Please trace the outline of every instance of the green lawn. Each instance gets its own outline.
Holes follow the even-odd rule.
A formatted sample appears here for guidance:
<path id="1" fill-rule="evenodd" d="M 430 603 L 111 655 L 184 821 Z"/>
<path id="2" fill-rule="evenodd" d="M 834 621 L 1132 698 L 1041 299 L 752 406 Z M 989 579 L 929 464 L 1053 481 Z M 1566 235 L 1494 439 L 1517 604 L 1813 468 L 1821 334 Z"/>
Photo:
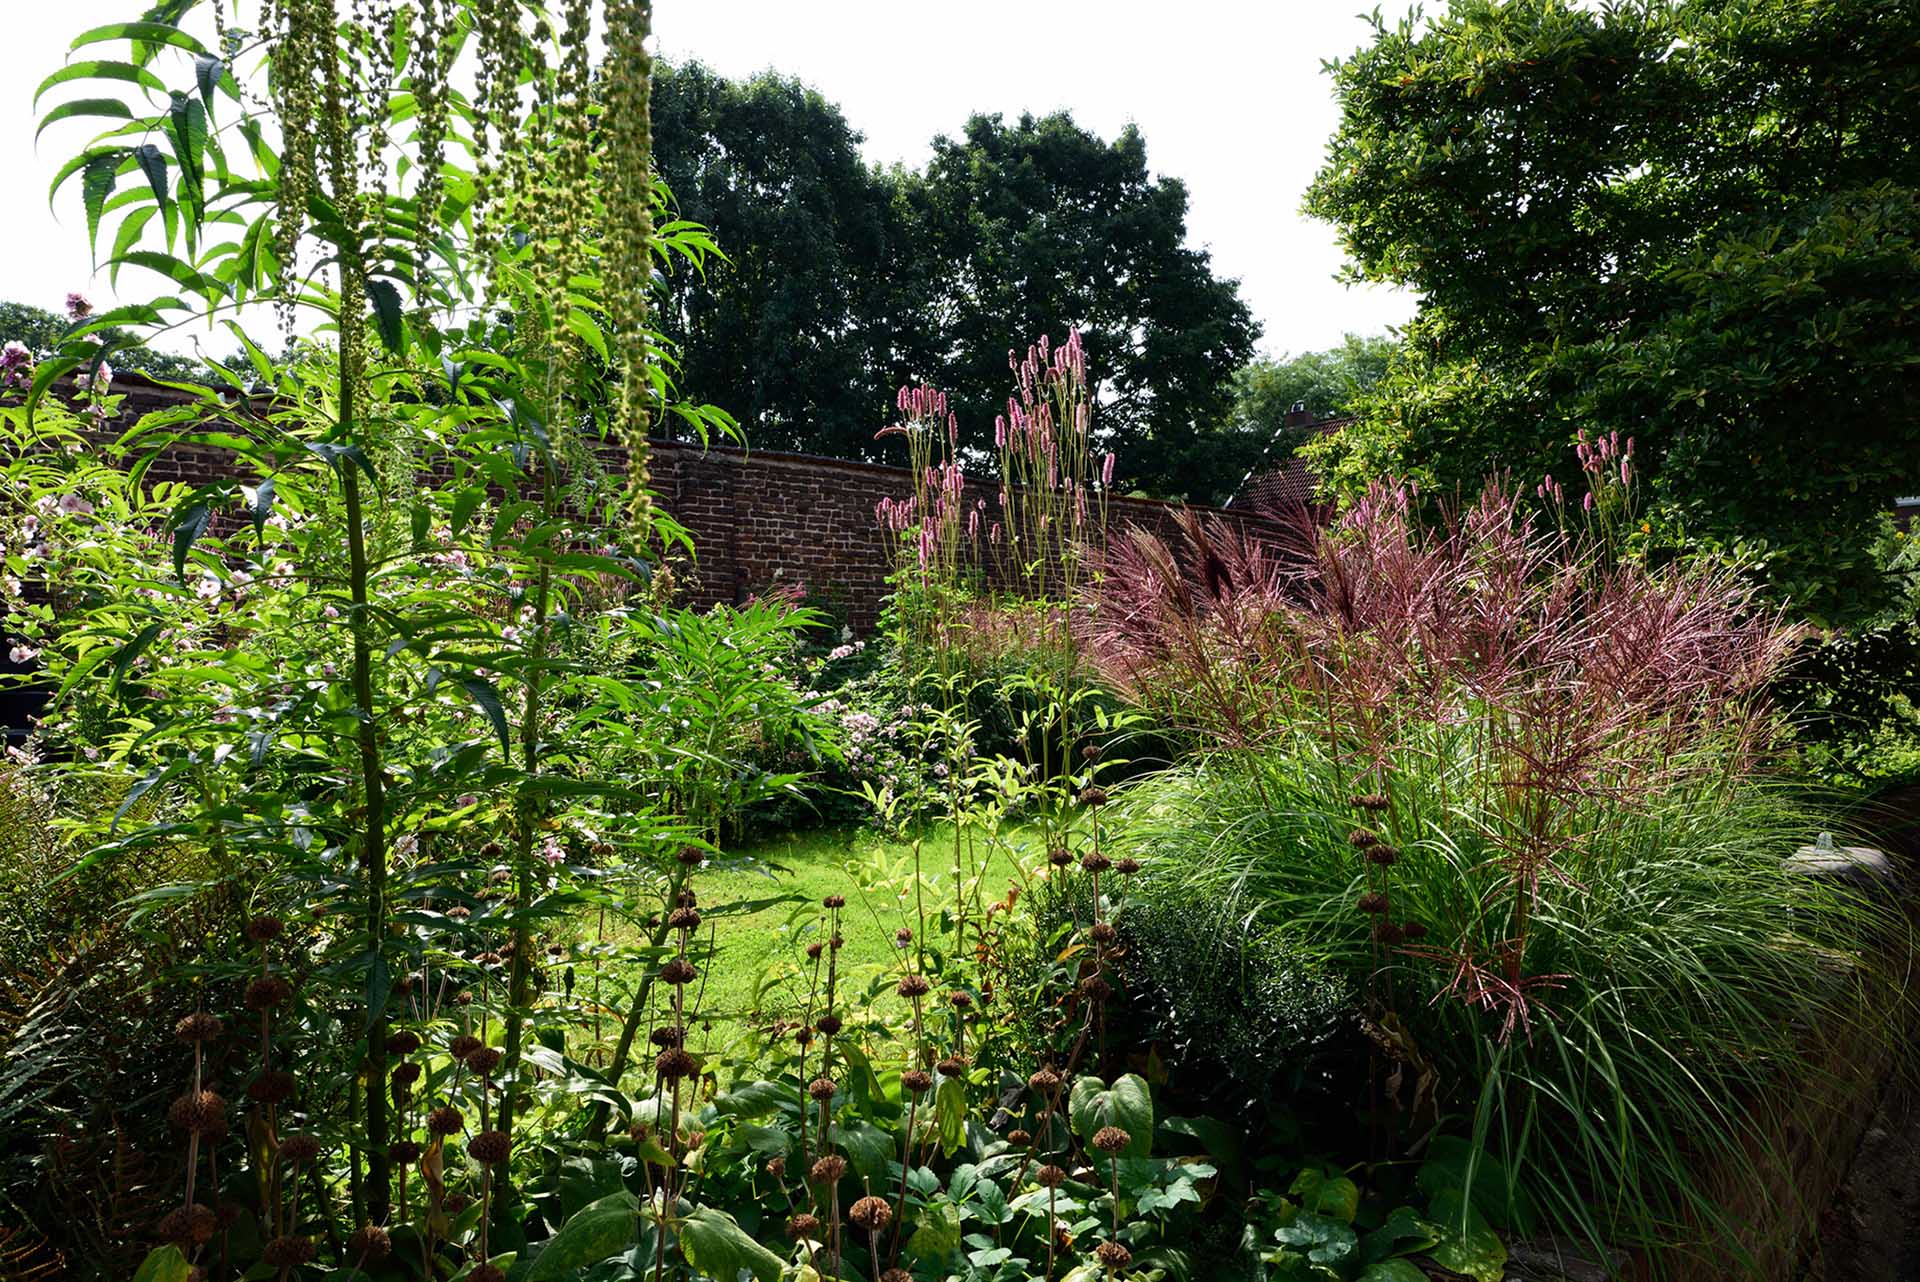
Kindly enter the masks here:
<path id="1" fill-rule="evenodd" d="M 793 1013 L 805 995 L 806 945 L 821 938 L 824 897 L 844 895 L 840 968 L 842 992 L 861 993 L 874 984 L 892 985 L 898 954 L 893 937 L 902 925 L 919 930 L 913 894 L 914 842 L 889 840 L 864 828 L 844 827 L 793 833 L 740 848 L 697 874 L 695 884 L 703 917 L 711 927 L 718 960 L 708 967 L 699 993 L 701 1022 L 713 1025 L 701 1038 L 706 1048 L 753 1056 L 750 1035 Z M 996 845 L 977 841 L 961 883 L 977 878 L 981 902 L 1000 899 L 1038 859 L 1037 837 L 1024 828 L 1008 828 Z M 938 937 L 941 910 L 951 911 L 955 890 L 953 829 L 941 824 L 920 837 L 924 908 L 930 931 Z"/>

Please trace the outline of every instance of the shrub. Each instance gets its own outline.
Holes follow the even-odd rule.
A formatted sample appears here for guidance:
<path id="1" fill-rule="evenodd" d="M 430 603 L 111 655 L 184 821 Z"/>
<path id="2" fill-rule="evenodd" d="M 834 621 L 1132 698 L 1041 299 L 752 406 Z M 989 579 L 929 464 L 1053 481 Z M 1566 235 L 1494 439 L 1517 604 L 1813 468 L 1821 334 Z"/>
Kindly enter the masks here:
<path id="1" fill-rule="evenodd" d="M 1763 763 L 1780 726 L 1762 700 L 1796 639 L 1731 570 L 1701 561 L 1657 568 L 1610 553 L 1602 539 L 1550 529 L 1519 515 L 1512 492 L 1497 487 L 1438 527 L 1418 524 L 1406 492 L 1378 487 L 1332 529 L 1303 539 L 1291 558 L 1193 522 L 1183 552 L 1137 537 L 1109 573 L 1096 649 L 1111 680 L 1194 737 L 1195 757 L 1133 798 L 1128 840 L 1186 876 L 1190 894 L 1281 927 L 1353 980 L 1370 1030 L 1404 1090 L 1398 1106 L 1419 1122 L 1436 1088 L 1515 1174 L 1517 1191 L 1556 1227 L 1598 1241 L 1661 1242 L 1703 1221 L 1736 1242 L 1747 1226 L 1719 1224 L 1699 1168 L 1749 1169 L 1754 1151 L 1775 1145 L 1768 1125 L 1781 1083 L 1809 1070 L 1806 1030 L 1817 1025 L 1885 1037 L 1870 949 L 1889 918 L 1846 890 L 1788 873 L 1781 859 L 1817 833 L 1821 817 L 1769 785 Z"/>

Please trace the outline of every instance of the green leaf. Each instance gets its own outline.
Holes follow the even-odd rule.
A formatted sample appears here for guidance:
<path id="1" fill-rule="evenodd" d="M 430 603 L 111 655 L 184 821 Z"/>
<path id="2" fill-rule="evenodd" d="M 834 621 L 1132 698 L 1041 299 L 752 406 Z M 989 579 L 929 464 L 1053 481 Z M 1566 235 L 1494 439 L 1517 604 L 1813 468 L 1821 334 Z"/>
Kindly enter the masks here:
<path id="1" fill-rule="evenodd" d="M 460 678 L 460 684 L 480 707 L 492 724 L 501 747 L 503 758 L 510 758 L 510 733 L 503 705 L 493 684 L 484 678 L 475 675 Z"/>
<path id="2" fill-rule="evenodd" d="M 943 1155 L 950 1157 L 965 1141 L 965 1124 L 967 1109 L 965 1080 L 957 1077 L 943 1077 L 935 1091 L 935 1111 L 938 1136 Z"/>
<path id="3" fill-rule="evenodd" d="M 370 1031 L 385 1009 L 391 993 L 391 971 L 383 954 L 377 950 L 367 954 L 369 960 L 367 981 L 365 991 L 366 1023 L 363 1032 Z"/>
<path id="4" fill-rule="evenodd" d="M 263 479 L 256 489 L 251 511 L 251 517 L 258 537 L 264 537 L 264 526 L 271 512 L 276 486 L 275 478 L 270 476 Z"/>
<path id="5" fill-rule="evenodd" d="M 145 227 L 157 210 L 154 205 L 145 205 L 128 213 L 121 223 L 115 238 L 113 250 L 113 264 L 110 270 L 110 284 L 116 284 L 120 260 L 138 242 Z"/>
<path id="6" fill-rule="evenodd" d="M 94 252 L 100 220 L 106 199 L 116 184 L 122 158 L 112 154 L 96 157 L 86 165 L 83 178 L 83 197 L 88 226 L 90 254 Z"/>
<path id="7" fill-rule="evenodd" d="M 1144 1157 L 1151 1153 L 1153 1125 L 1153 1108 L 1148 1085 L 1138 1074 L 1121 1075 L 1109 1089 L 1098 1077 L 1081 1077 L 1074 1082 L 1069 1101 L 1069 1115 L 1075 1132 L 1084 1143 L 1091 1144 L 1094 1134 L 1108 1126 L 1118 1127 L 1128 1133 L 1129 1143 L 1119 1156 Z"/>
<path id="8" fill-rule="evenodd" d="M 959 1208 L 950 1201 L 943 1198 L 922 1208 L 918 1214 L 918 1225 L 906 1244 L 906 1250 L 920 1260 L 931 1262 L 943 1261 L 960 1247 L 962 1236 L 962 1221 Z"/>
<path id="9" fill-rule="evenodd" d="M 133 1276 L 133 1282 L 187 1282 L 192 1273 L 192 1267 L 177 1246 L 165 1245 L 155 1249 L 146 1256 Z"/>
<path id="10" fill-rule="evenodd" d="M 1445 1232 L 1441 1227 L 1423 1218 L 1409 1206 L 1400 1205 L 1395 1207 L 1381 1227 L 1366 1234 L 1362 1243 L 1362 1257 L 1370 1263 L 1395 1255 L 1413 1254 L 1424 1250 L 1439 1240 Z"/>
<path id="11" fill-rule="evenodd" d="M 850 1124 L 833 1123 L 829 1131 L 830 1140 L 845 1150 L 856 1172 L 872 1181 L 884 1181 L 896 1152 L 896 1145 L 891 1135 L 869 1122 L 857 1121 Z"/>
<path id="12" fill-rule="evenodd" d="M 164 623 L 157 622 L 148 625 L 133 636 L 117 653 L 112 666 L 112 680 L 110 686 L 110 697 L 117 698 L 126 674 L 132 665 L 163 629 Z"/>
<path id="13" fill-rule="evenodd" d="M 170 254 L 151 250 L 135 250 L 111 262 L 109 266 L 119 263 L 143 267 L 166 276 L 185 288 L 207 295 L 226 295 L 226 286 L 214 277 L 198 271 L 182 260 Z"/>
<path id="14" fill-rule="evenodd" d="M 680 1249 L 687 1262 L 696 1272 L 717 1279 L 735 1279 L 741 1270 L 748 1270 L 758 1282 L 779 1282 L 784 1266 L 782 1259 L 756 1241 L 729 1215 L 715 1208 L 702 1206 L 680 1219 L 677 1226 Z"/>
<path id="15" fill-rule="evenodd" d="M 150 187 L 163 210 L 171 207 L 171 198 L 168 188 L 165 156 L 155 144 L 145 143 L 133 149 L 132 155 L 147 179 Z"/>
<path id="16" fill-rule="evenodd" d="M 209 119 L 212 118 L 214 93 L 226 69 L 222 60 L 210 54 L 202 53 L 195 57 L 195 75 L 201 98 Z"/>
<path id="17" fill-rule="evenodd" d="M 387 349 L 396 355 L 402 352 L 404 344 L 404 327 L 401 297 L 398 289 L 392 281 L 384 278 L 376 278 L 368 281 L 366 287 L 377 328 Z"/>
<path id="18" fill-rule="evenodd" d="M 147 43 L 168 45 L 196 53 L 207 53 L 205 46 L 197 39 L 173 26 L 156 22 L 128 21 L 93 28 L 76 37 L 69 46 L 71 50 L 77 50 L 88 45 L 121 39 Z"/>
<path id="19" fill-rule="evenodd" d="M 211 501 L 201 492 L 195 490 L 195 494 L 174 511 L 170 525 L 173 541 L 173 562 L 176 578 L 184 584 L 184 563 L 192 546 L 208 530 L 212 512 Z"/>
<path id="20" fill-rule="evenodd" d="M 1356 1250 L 1358 1240 L 1352 1229 L 1341 1221 L 1301 1210 L 1286 1224 L 1275 1230 L 1275 1239 L 1282 1244 L 1302 1251 L 1312 1263 L 1332 1265 L 1347 1258 Z"/>
<path id="21" fill-rule="evenodd" d="M 157 93 L 166 93 L 165 83 L 150 70 L 128 62 L 111 60 L 83 60 L 66 65 L 46 77 L 35 91 L 33 105 L 36 109 L 40 99 L 48 90 L 61 84 L 83 79 L 115 80 L 135 84 Z"/>
<path id="22" fill-rule="evenodd" d="M 1473 1277 L 1479 1282 L 1502 1282 L 1508 1252 L 1497 1235 L 1484 1224 L 1462 1230 L 1450 1226 L 1441 1241 L 1429 1248 L 1427 1254 L 1441 1267 Z"/>
<path id="23" fill-rule="evenodd" d="M 55 107 L 41 119 L 35 134 L 36 141 L 46 128 L 62 120 L 79 117 L 100 117 L 129 121 L 135 119 L 134 114 L 121 100 L 104 98 L 76 99 Z"/>
<path id="24" fill-rule="evenodd" d="M 557 1282 L 589 1266 L 611 1257 L 633 1242 L 638 1222 L 640 1203 L 632 1193 L 623 1190 L 587 1205 L 568 1219 L 534 1259 L 524 1277 L 524 1282 Z"/>
<path id="25" fill-rule="evenodd" d="M 1358 1277 L 1357 1282 L 1429 1282 L 1427 1274 L 1407 1260 L 1398 1258 L 1375 1262 Z"/>
<path id="26" fill-rule="evenodd" d="M 180 191 L 183 205 L 193 215 L 189 220 L 189 246 L 192 244 L 191 232 L 204 206 L 203 186 L 204 150 L 207 137 L 206 112 L 200 101 L 184 93 L 174 93 L 169 113 L 169 128 L 176 162 L 180 170 Z"/>
<path id="27" fill-rule="evenodd" d="M 782 1104 L 795 1099 L 795 1092 L 770 1081 L 752 1081 L 739 1086 L 714 1100 L 714 1106 L 721 1113 L 744 1118 L 764 1116 L 779 1109 Z"/>
<path id="28" fill-rule="evenodd" d="M 1330 1174 L 1317 1168 L 1310 1167 L 1300 1171 L 1287 1191 L 1300 1199 L 1305 1209 L 1316 1214 L 1328 1216 L 1350 1224 L 1358 1213 L 1359 1191 L 1354 1181 L 1342 1175 Z"/>

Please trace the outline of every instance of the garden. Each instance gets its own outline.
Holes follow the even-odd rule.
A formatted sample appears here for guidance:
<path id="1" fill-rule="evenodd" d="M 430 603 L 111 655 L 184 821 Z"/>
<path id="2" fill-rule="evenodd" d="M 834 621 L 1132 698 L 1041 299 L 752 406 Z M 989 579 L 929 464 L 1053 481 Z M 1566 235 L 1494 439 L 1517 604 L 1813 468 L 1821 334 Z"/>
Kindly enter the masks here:
<path id="1" fill-rule="evenodd" d="M 1862 501 L 1880 561 L 1809 591 L 1804 547 L 1672 534 L 1673 495 L 1706 447 L 1618 430 L 1602 397 L 1539 458 L 1484 448 L 1466 486 L 1400 466 L 1374 438 L 1321 445 L 1328 501 L 1277 516 L 1176 506 L 1151 530 L 1122 513 L 1130 464 L 1107 429 L 1103 351 L 1067 316 L 1010 344 L 994 385 L 944 389 L 909 376 L 870 431 L 904 482 L 871 516 L 889 587 L 877 627 L 858 634 L 792 583 L 695 604 L 703 548 L 654 484 L 650 437 L 752 447 L 750 426 L 686 390 L 673 301 L 728 263 L 725 234 L 687 218 L 657 171 L 649 0 L 170 1 L 78 36 L 38 89 L 37 117 L 120 303 L 71 296 L 57 342 L 0 357 L 0 633 L 35 716 L 0 768 L 0 1278 L 380 1282 L 1376 1282 L 1797 1277 L 1862 1118 L 1907 1071 L 1913 926 L 1898 867 L 1920 753 L 1905 638 L 1920 617 L 1920 558 L 1876 485 Z M 114 363 L 177 331 L 220 336 L 237 354 L 160 380 L 177 399 L 135 414 Z M 1509 399 L 1455 381 L 1396 424 L 1454 441 L 1436 417 L 1514 413 Z M 1346 134 L 1314 200 L 1366 179 L 1367 146 Z M 1364 58 L 1336 74 L 1349 106 L 1380 90 Z"/>

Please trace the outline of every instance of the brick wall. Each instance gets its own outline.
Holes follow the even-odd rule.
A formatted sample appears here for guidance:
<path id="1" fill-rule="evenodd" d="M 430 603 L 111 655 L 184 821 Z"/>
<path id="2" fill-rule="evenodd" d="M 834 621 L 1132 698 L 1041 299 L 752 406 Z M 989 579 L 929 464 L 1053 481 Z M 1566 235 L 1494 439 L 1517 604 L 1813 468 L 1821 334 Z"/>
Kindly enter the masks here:
<path id="1" fill-rule="evenodd" d="M 862 633 L 874 626 L 886 592 L 887 556 L 874 512 L 881 498 L 908 496 L 913 488 L 906 469 L 817 457 L 662 441 L 653 444 L 652 473 L 663 506 L 693 534 L 698 562 L 681 575 L 687 599 L 698 605 L 741 602 L 754 593 L 796 582 L 806 586 L 810 602 Z M 191 446 L 168 451 L 148 473 L 150 479 L 200 483 L 232 474 L 229 460 L 218 451 Z M 147 414 L 185 404 L 191 399 L 133 373 L 116 379 L 115 391 L 124 395 L 117 431 Z M 1109 507 L 1109 526 L 1116 530 L 1131 523 L 1171 535 L 1179 507 L 1150 500 L 1117 499 Z M 967 503 L 984 497 L 991 511 L 998 505 L 992 487 L 969 485 Z M 618 456 L 607 461 L 617 471 Z"/>

